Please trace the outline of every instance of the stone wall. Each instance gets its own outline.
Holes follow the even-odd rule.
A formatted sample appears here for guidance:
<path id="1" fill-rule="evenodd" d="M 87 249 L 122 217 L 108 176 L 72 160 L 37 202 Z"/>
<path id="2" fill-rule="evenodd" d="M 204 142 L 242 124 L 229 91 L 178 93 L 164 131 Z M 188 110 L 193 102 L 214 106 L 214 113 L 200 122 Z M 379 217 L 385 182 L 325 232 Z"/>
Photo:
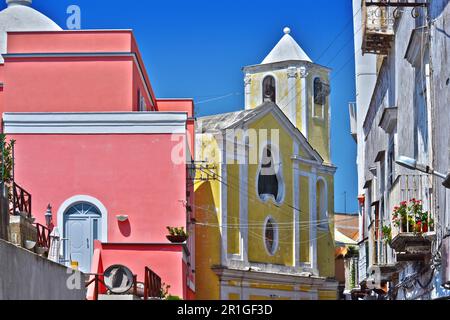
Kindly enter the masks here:
<path id="1" fill-rule="evenodd" d="M 86 296 L 86 291 L 84 287 L 85 276 L 80 273 L 73 274 L 74 271 L 58 264 L 41 257 L 33 253 L 3 240 L 0 240 L 0 300 L 84 300 Z"/>

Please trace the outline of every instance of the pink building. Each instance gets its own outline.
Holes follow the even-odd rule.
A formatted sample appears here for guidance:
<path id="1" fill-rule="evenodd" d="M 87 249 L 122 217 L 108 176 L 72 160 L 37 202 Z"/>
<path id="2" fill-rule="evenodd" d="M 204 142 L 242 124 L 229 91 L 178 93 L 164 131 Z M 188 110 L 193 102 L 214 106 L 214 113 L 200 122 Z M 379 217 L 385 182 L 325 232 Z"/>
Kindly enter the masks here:
<path id="1" fill-rule="evenodd" d="M 0 67 L 0 111 L 2 115 L 2 130 L 8 137 L 17 141 L 15 151 L 15 181 L 32 194 L 32 213 L 38 222 L 44 224 L 47 205 L 51 203 L 53 223 L 65 239 L 62 253 L 64 262 L 77 261 L 82 272 L 102 273 L 109 265 L 122 264 L 128 267 L 143 281 L 145 267 L 150 267 L 170 287 L 170 294 L 189 299 L 195 296 L 193 237 L 185 244 L 173 244 L 168 241 L 166 226 L 183 227 L 192 232 L 190 222 L 193 217 L 191 207 L 192 197 L 189 164 L 194 144 L 194 105 L 191 99 L 176 100 L 157 99 L 153 91 L 132 30 L 68 31 L 59 30 L 52 21 L 30 7 L 31 1 L 8 0 L 10 6 L 0 13 L 0 24 L 12 14 L 20 26 L 9 25 L 7 32 L 0 36 L 7 46 L 2 48 L 3 63 Z"/>

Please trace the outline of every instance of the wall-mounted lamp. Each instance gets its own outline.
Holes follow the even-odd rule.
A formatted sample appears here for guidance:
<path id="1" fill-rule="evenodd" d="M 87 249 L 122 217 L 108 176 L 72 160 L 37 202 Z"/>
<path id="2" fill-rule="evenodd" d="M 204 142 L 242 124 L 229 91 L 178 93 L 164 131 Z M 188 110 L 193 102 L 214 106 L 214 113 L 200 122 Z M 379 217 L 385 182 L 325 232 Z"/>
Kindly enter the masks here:
<path id="1" fill-rule="evenodd" d="M 52 206 L 49 204 L 48 203 L 47 209 L 45 214 L 45 218 L 46 226 L 49 227 L 51 226 L 52 222 Z"/>
<path id="2" fill-rule="evenodd" d="M 442 173 L 435 171 L 432 167 L 421 164 L 418 164 L 416 160 L 408 157 L 400 156 L 396 162 L 399 165 L 412 170 L 416 170 L 419 171 L 436 176 L 440 178 L 444 179 L 444 182 L 442 183 L 445 188 L 450 189 L 450 172 L 446 175 Z"/>
<path id="3" fill-rule="evenodd" d="M 124 222 L 128 220 L 128 215 L 117 215 L 116 217 L 119 222 Z"/>

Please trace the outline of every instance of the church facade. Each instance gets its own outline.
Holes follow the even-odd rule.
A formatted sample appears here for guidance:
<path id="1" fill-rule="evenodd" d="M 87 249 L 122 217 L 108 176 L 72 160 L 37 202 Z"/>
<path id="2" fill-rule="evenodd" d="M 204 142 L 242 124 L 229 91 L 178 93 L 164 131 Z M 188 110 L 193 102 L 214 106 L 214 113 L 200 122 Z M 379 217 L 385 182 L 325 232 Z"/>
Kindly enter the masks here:
<path id="1" fill-rule="evenodd" d="M 337 299 L 337 283 L 334 279 L 334 174 L 336 170 L 330 159 L 330 138 L 329 69 L 314 63 L 290 35 L 290 30 L 285 28 L 283 37 L 261 64 L 245 67 L 245 110 L 200 118 L 197 123 L 196 144 L 198 167 L 195 185 L 196 233 L 196 295 L 197 299 L 249 300 L 270 299 Z"/>

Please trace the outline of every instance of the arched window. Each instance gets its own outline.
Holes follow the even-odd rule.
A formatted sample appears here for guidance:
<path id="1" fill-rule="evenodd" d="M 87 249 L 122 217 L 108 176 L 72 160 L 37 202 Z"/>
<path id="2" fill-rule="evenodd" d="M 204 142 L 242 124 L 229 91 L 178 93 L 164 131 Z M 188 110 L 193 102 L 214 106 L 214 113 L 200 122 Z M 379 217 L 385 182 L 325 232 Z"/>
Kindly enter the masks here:
<path id="1" fill-rule="evenodd" d="M 276 82 L 274 77 L 272 76 L 266 76 L 263 81 L 263 102 L 272 102 L 276 103 Z"/>
<path id="2" fill-rule="evenodd" d="M 317 218 L 318 222 L 317 224 L 319 229 L 328 229 L 329 225 L 328 220 L 328 202 L 327 189 L 326 185 L 325 180 L 321 179 L 317 180 L 316 198 Z"/>
<path id="3" fill-rule="evenodd" d="M 282 201 L 283 193 L 283 186 L 281 174 L 281 163 L 274 153 L 271 146 L 267 145 L 264 149 L 262 155 L 260 164 L 260 168 L 258 172 L 257 184 L 258 192 L 261 200 L 265 201 L 271 198 L 278 203 Z"/>
<path id="4" fill-rule="evenodd" d="M 269 217 L 266 221 L 264 229 L 264 236 L 265 246 L 267 250 L 267 251 L 270 255 L 274 255 L 277 250 L 278 242 L 278 231 L 276 223 L 274 219 Z"/>

